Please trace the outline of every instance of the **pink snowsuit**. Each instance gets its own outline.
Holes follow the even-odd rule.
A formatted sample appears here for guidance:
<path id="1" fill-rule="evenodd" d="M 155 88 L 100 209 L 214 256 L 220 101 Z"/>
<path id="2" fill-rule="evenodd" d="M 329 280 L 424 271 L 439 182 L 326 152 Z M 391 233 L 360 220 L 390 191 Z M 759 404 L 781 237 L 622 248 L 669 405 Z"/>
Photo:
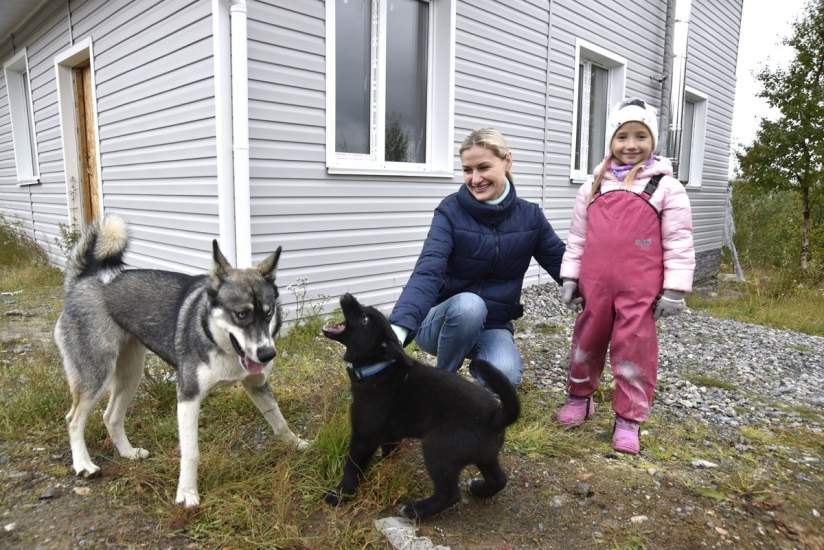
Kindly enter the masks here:
<path id="1" fill-rule="evenodd" d="M 608 346 L 616 387 L 611 406 L 616 414 L 626 419 L 641 422 L 649 417 L 654 388 L 657 380 L 658 344 L 653 309 L 657 296 L 665 289 L 690 291 L 695 264 L 689 199 L 682 185 L 674 179 L 668 159 L 657 159 L 639 172 L 633 183 L 633 192 L 629 192 L 609 169 L 593 202 L 586 206 L 592 183 L 585 184 L 579 191 L 561 271 L 562 278 L 577 279 L 579 292 L 584 299 L 584 309 L 577 319 L 573 334 L 567 390 L 570 395 L 589 398 L 597 388 L 604 368 Z M 652 176 L 663 175 L 657 186 L 648 186 Z"/>

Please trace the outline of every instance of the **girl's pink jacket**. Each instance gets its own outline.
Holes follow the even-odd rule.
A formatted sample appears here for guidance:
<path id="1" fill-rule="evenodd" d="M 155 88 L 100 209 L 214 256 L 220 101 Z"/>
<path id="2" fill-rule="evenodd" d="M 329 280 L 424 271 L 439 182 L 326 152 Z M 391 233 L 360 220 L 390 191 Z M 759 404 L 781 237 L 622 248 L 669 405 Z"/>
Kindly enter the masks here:
<path id="1" fill-rule="evenodd" d="M 672 166 L 668 158 L 654 157 L 654 162 L 637 173 L 631 189 L 636 193 L 641 193 L 652 176 L 659 174 L 664 174 L 650 202 L 661 215 L 661 229 L 663 249 L 664 279 L 663 288 L 688 292 L 692 290 L 692 285 L 695 262 L 691 208 L 688 195 L 682 184 L 672 176 Z M 561 278 L 578 280 L 580 272 L 581 258 L 587 236 L 588 213 L 587 203 L 594 180 L 589 180 L 578 190 L 565 251 L 560 272 Z M 622 184 L 611 170 L 607 170 L 601 184 L 601 192 L 624 188 Z M 595 169 L 595 173 L 600 172 L 600 165 Z M 614 231 L 621 231 L 621 227 L 616 227 Z"/>

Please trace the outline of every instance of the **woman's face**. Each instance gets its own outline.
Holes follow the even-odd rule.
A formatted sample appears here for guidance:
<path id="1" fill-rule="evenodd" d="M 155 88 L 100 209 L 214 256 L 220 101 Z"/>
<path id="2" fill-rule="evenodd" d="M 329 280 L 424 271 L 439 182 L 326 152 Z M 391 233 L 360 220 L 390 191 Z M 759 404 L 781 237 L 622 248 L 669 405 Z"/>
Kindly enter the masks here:
<path id="1" fill-rule="evenodd" d="M 619 162 L 625 165 L 634 165 L 648 160 L 652 152 L 653 139 L 648 129 L 642 122 L 632 121 L 624 124 L 618 128 L 614 135 L 611 145 L 612 154 L 617 158 Z"/>
<path id="2" fill-rule="evenodd" d="M 502 195 L 506 184 L 506 173 L 512 166 L 512 155 L 509 151 L 504 159 L 499 158 L 491 150 L 478 145 L 475 145 L 463 151 L 461 157 L 464 180 L 469 190 L 478 201 L 485 201 L 497 199 Z"/>

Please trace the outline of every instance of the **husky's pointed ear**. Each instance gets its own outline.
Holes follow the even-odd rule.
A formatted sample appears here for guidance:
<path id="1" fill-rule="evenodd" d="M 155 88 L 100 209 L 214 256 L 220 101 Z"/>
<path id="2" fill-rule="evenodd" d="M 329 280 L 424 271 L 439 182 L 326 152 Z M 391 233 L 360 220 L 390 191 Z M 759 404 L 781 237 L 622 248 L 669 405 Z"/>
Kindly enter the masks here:
<path id="1" fill-rule="evenodd" d="M 216 293 L 219 288 L 232 269 L 231 265 L 220 250 L 217 240 L 213 240 L 213 266 L 210 275 L 210 290 Z"/>
<path id="2" fill-rule="evenodd" d="M 259 264 L 256 268 L 263 276 L 265 279 L 271 283 L 275 282 L 278 261 L 283 247 L 278 246 L 277 250 Z"/>

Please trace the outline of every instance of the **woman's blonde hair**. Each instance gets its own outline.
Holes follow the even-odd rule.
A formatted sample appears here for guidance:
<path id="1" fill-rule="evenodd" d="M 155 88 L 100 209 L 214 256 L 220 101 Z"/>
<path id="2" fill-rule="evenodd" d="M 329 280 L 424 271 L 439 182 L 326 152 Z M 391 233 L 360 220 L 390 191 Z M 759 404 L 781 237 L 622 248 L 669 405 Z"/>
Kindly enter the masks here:
<path id="1" fill-rule="evenodd" d="M 510 151 L 503 135 L 497 129 L 485 127 L 476 129 L 469 133 L 464 139 L 459 149 L 459 154 L 472 147 L 479 146 L 485 149 L 489 149 L 497 157 L 505 161 L 507 155 Z M 506 176 L 511 183 L 514 182 L 511 172 L 507 169 Z"/>

